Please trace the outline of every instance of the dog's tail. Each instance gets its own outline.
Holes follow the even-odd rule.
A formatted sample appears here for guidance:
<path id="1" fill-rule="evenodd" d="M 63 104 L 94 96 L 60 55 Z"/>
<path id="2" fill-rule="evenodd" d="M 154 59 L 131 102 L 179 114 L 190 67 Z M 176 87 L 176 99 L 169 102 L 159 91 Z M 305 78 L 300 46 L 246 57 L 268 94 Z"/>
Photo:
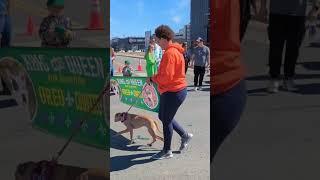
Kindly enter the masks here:
<path id="1" fill-rule="evenodd" d="M 161 135 L 163 132 L 161 132 L 159 122 L 158 124 L 158 120 L 155 120 L 154 122 L 156 127 L 159 133 L 160 131 Z"/>

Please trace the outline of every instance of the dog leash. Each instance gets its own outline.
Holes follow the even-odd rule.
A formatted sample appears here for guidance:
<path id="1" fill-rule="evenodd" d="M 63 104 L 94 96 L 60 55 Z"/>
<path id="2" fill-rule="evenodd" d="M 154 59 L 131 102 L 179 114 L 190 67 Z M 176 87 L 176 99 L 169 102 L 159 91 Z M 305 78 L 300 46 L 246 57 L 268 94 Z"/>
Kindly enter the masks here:
<path id="1" fill-rule="evenodd" d="M 56 156 L 53 156 L 52 161 L 53 162 L 57 162 L 58 160 L 62 155 L 67 147 L 70 143 L 71 141 L 81 128 L 83 124 L 87 119 L 88 114 L 90 114 L 96 107 L 100 101 L 103 96 L 104 95 L 109 91 L 110 87 L 110 82 L 109 84 L 105 86 L 101 93 L 99 95 L 97 99 L 94 104 L 93 104 L 89 110 L 89 111 L 85 117 L 80 121 L 80 126 L 74 130 L 69 138 L 63 146 L 57 153 Z M 138 100 L 138 98 L 135 103 L 130 106 L 126 113 L 126 114 L 130 111 L 133 106 L 137 104 Z M 139 97 L 140 97 L 144 90 L 146 86 L 145 85 L 142 89 L 142 90 L 138 96 Z"/>
<path id="2" fill-rule="evenodd" d="M 126 121 L 126 120 L 125 116 L 126 118 L 129 112 L 132 108 L 132 107 L 138 103 L 139 99 L 136 99 L 138 100 L 134 101 L 136 102 L 131 105 L 130 106 L 128 110 L 123 114 L 125 114 L 124 118 L 125 119 L 120 122 L 122 122 Z M 141 91 L 139 95 L 138 94 L 138 98 L 142 95 L 143 92 L 146 87 L 147 86 L 144 86 Z"/>
<path id="3" fill-rule="evenodd" d="M 72 133 L 69 138 L 63 146 L 57 153 L 55 157 L 54 155 L 52 159 L 53 162 L 57 162 L 58 160 L 64 152 L 67 147 L 70 143 L 71 141 L 81 128 L 84 123 L 88 118 L 89 114 L 94 110 L 99 103 L 102 97 L 108 92 L 110 88 L 110 84 L 108 82 L 108 86 L 107 84 L 99 95 L 95 102 L 91 107 L 86 115 L 81 119 L 79 127 L 76 128 Z"/>

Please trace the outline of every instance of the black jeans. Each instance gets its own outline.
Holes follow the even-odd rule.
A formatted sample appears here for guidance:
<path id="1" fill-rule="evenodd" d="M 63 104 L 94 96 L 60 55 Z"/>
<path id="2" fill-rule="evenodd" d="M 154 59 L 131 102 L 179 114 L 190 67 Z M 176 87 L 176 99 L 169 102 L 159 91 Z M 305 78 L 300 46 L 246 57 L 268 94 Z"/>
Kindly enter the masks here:
<path id="1" fill-rule="evenodd" d="M 176 113 L 181 105 L 184 101 L 187 95 L 187 91 L 188 90 L 184 89 L 178 92 L 167 92 L 163 93 L 160 97 L 160 105 L 158 115 L 163 124 L 164 144 L 163 150 L 167 152 L 167 151 L 171 150 L 171 144 L 173 132 L 174 129 L 182 138 L 186 132 L 179 124 L 174 118 Z"/>
<path id="2" fill-rule="evenodd" d="M 282 57 L 284 46 L 285 44 L 286 46 L 285 58 L 284 65 L 284 74 L 285 78 L 293 78 L 295 74 L 295 67 L 299 54 L 299 50 L 304 36 L 305 30 L 305 16 L 296 16 L 282 15 L 270 14 L 268 32 L 270 42 L 269 59 L 269 65 L 270 69 L 269 73 L 272 79 L 276 79 L 280 77 L 280 72 L 282 61 Z"/>
<path id="3" fill-rule="evenodd" d="M 199 83 L 200 88 L 202 85 L 203 80 L 205 73 L 205 67 L 199 66 L 194 66 L 194 86 L 197 87 L 198 85 L 198 81 Z"/>
<path id="4" fill-rule="evenodd" d="M 246 104 L 246 92 L 247 94 L 245 82 L 243 79 L 240 83 L 230 90 L 222 94 L 210 96 L 210 112 L 211 112 L 210 116 L 211 120 L 210 127 L 210 147 L 210 157 L 211 163 L 218 149 L 224 140 L 231 132 L 235 128 L 239 121 Z"/>

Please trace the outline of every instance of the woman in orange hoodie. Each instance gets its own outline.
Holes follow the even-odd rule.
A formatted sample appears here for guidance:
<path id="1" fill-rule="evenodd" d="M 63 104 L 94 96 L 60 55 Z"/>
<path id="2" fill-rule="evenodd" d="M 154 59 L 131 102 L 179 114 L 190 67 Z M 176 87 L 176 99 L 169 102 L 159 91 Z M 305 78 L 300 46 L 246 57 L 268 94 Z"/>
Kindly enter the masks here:
<path id="1" fill-rule="evenodd" d="M 163 55 L 158 72 L 157 74 L 150 78 L 147 78 L 147 83 L 153 82 L 157 84 L 160 95 L 160 102 L 159 113 L 158 115 L 163 124 L 164 142 L 163 150 L 156 154 L 151 157 L 153 159 L 165 159 L 174 157 L 171 151 L 171 143 L 173 132 L 174 129 L 180 136 L 181 138 L 181 145 L 179 150 L 182 151 L 186 148 L 193 135 L 191 133 L 187 133 L 178 123 L 174 118 L 176 113 L 181 105 L 184 101 L 187 95 L 187 85 L 185 71 L 185 63 L 183 55 L 184 50 L 180 44 L 175 43 L 171 42 L 174 37 L 174 33 L 169 27 L 165 25 L 161 25 L 155 30 L 156 40 L 159 45 L 165 52 Z"/>
<path id="2" fill-rule="evenodd" d="M 211 38 L 211 52 L 213 52 L 213 56 L 211 56 L 211 99 L 210 103 L 211 119 L 211 162 L 212 162 L 215 154 L 224 140 L 236 126 L 240 119 L 246 103 L 246 98 L 245 71 L 240 57 L 241 53 L 240 49 L 241 41 L 243 37 L 250 18 L 250 3 L 254 3 L 252 0 L 225 0 L 221 1 L 215 0 L 211 5 L 211 9 L 212 9 L 210 30 Z M 252 4 L 254 9 L 255 9 L 254 4 Z"/>

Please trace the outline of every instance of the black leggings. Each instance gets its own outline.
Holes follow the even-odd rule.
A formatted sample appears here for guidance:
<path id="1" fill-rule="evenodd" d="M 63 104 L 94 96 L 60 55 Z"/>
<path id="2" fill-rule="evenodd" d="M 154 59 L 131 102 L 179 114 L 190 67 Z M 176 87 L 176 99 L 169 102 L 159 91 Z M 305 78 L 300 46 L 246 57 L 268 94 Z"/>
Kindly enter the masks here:
<path id="1" fill-rule="evenodd" d="M 244 80 L 230 90 L 222 94 L 211 96 L 210 105 L 211 118 L 210 129 L 211 129 L 210 133 L 211 139 L 210 146 L 210 161 L 212 162 L 215 155 L 218 149 L 224 140 L 231 132 L 235 128 L 239 121 L 246 104 L 246 89 L 245 82 Z"/>

